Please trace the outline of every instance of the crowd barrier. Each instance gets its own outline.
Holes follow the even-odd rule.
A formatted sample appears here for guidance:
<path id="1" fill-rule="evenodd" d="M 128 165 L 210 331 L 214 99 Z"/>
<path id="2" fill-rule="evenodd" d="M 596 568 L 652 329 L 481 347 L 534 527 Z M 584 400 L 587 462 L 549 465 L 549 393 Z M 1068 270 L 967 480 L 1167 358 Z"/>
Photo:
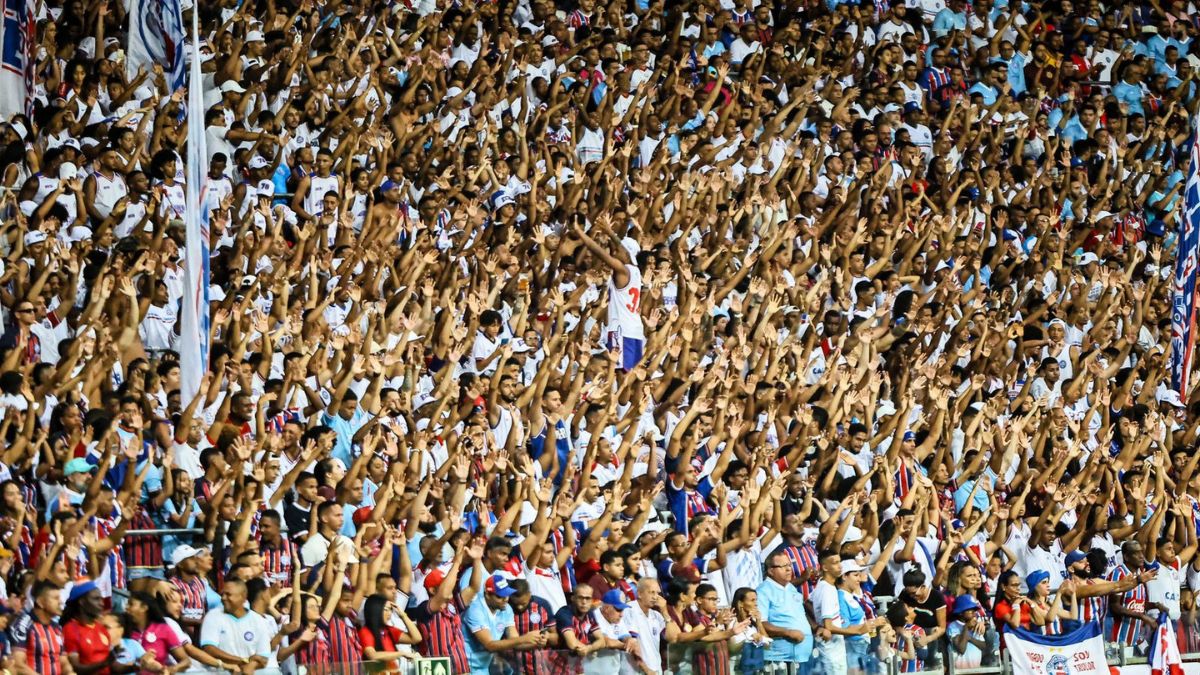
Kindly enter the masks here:
<path id="1" fill-rule="evenodd" d="M 571 651 L 544 649 L 535 653 L 507 654 L 497 657 L 486 675 L 618 675 L 623 654 L 604 650 L 583 659 Z M 447 659 L 427 659 L 414 655 L 409 659 L 402 659 L 392 664 L 377 662 L 331 663 L 310 667 L 288 665 L 256 671 L 259 675 L 365 675 L 373 673 L 391 673 L 401 675 L 466 675 L 454 671 Z M 901 660 L 894 656 L 875 660 L 877 667 L 863 675 L 900 675 L 905 672 L 920 675 L 1015 675 L 1005 655 L 1001 653 L 997 664 L 970 668 L 957 667 L 952 659 L 941 658 L 921 670 L 907 670 Z M 1106 658 L 1112 675 L 1152 675 L 1146 655 L 1131 647 L 1106 642 Z M 1200 622 L 1177 628 L 1184 675 L 1200 675 Z M 663 656 L 662 675 L 703 675 L 709 670 L 698 667 L 694 650 L 668 649 Z M 746 666 L 739 654 L 730 654 L 727 666 L 729 675 L 791 675 L 797 671 L 790 664 L 766 663 L 759 667 Z M 203 535 L 202 529 L 172 529 L 128 530 L 127 536 L 174 536 Z M 895 598 L 877 595 L 874 599 L 878 615 L 884 615 Z M 194 667 L 184 673 L 215 675 L 229 672 L 205 667 Z M 114 609 L 120 610 L 128 596 L 122 589 L 114 591 Z"/>

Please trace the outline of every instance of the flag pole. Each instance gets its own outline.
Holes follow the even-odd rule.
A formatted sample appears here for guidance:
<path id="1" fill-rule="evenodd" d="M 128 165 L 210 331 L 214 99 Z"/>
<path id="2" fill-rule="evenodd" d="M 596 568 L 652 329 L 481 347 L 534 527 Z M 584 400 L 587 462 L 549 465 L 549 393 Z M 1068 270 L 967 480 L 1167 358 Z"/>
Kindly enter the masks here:
<path id="1" fill-rule="evenodd" d="M 207 202 L 207 167 L 208 161 L 204 119 L 205 113 L 198 24 L 198 5 L 192 7 L 189 74 L 187 92 L 188 137 L 185 167 L 186 187 L 184 281 L 186 290 L 182 302 L 182 315 L 180 341 L 181 369 L 181 404 L 186 407 L 198 393 L 201 379 L 208 368 L 209 354 L 209 208 Z"/>

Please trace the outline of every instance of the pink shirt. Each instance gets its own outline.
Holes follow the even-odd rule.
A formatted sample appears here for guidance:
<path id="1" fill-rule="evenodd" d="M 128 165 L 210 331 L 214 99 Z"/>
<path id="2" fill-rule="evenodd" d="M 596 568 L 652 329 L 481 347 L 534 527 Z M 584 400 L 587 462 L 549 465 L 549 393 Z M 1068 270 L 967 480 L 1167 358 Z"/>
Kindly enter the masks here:
<path id="1" fill-rule="evenodd" d="M 183 645 L 177 634 L 167 623 L 156 623 L 150 625 L 143 631 L 134 631 L 130 634 L 130 638 L 140 643 L 145 650 L 153 655 L 159 664 L 169 664 L 168 655 L 170 651 Z"/>

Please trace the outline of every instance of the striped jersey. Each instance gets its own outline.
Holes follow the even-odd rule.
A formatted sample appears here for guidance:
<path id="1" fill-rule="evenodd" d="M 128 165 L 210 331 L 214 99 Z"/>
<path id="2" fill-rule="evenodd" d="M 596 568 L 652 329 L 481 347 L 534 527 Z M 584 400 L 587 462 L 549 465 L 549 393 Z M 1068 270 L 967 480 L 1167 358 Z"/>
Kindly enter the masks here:
<path id="1" fill-rule="evenodd" d="M 1114 617 L 1109 640 L 1128 646 L 1135 645 L 1140 639 L 1143 628 L 1142 621 L 1126 616 Z M 1128 591 L 1118 595 L 1122 606 L 1126 611 L 1144 613 L 1146 609 L 1147 595 L 1145 585 L 1140 583 Z M 1120 565 L 1110 571 L 1106 578 L 1110 581 L 1117 581 L 1135 573 L 1125 565 Z"/>
<path id="2" fill-rule="evenodd" d="M 528 607 L 521 612 L 514 612 L 514 627 L 519 636 L 539 632 L 546 629 L 553 629 L 555 625 L 554 614 L 546 601 L 536 595 L 531 597 Z M 520 671 L 522 675 L 550 675 L 554 672 L 552 659 L 549 657 L 552 650 L 544 649 L 537 650 L 524 650 L 516 652 L 516 659 L 521 667 Z"/>
<path id="3" fill-rule="evenodd" d="M 160 536 L 150 535 L 127 535 L 122 546 L 125 564 L 131 568 L 144 568 L 161 569 L 163 565 L 162 544 Z M 144 505 L 137 505 L 135 509 L 129 529 L 136 530 L 157 530 L 157 524 Z"/>
<path id="4" fill-rule="evenodd" d="M 290 588 L 292 577 L 298 557 L 298 552 L 294 542 L 281 536 L 279 545 L 272 545 L 260 539 L 259 546 L 259 552 L 263 563 L 264 573 L 269 584 L 276 587 L 285 588 Z"/>
<path id="5" fill-rule="evenodd" d="M 916 643 L 925 636 L 924 630 L 919 626 L 915 624 L 906 624 L 905 628 L 910 632 L 913 643 L 914 658 L 910 659 L 906 659 L 900 658 L 900 672 L 919 672 L 924 670 L 924 662 L 916 654 Z M 902 635 L 897 635 L 897 652 L 905 652 L 908 648 L 908 640 Z"/>
<path id="6" fill-rule="evenodd" d="M 803 543 L 799 546 L 791 545 L 783 547 L 782 551 L 788 558 L 792 565 L 794 579 L 800 579 L 807 576 L 809 570 L 820 569 L 819 557 L 814 547 L 807 543 Z M 804 581 L 797 586 L 806 600 L 815 587 L 815 582 Z"/>
<path id="7" fill-rule="evenodd" d="M 63 653 L 63 637 L 61 628 L 53 623 L 45 624 L 39 622 L 32 612 L 25 612 L 15 620 L 9 630 L 14 650 L 21 649 L 25 650 L 28 667 L 40 675 L 61 675 L 61 657 Z"/>
<path id="8" fill-rule="evenodd" d="M 445 657 L 451 659 L 453 673 L 470 673 L 462 626 L 462 614 L 466 607 L 459 594 L 455 593 L 454 600 L 435 613 L 430 611 L 428 601 L 421 603 L 411 615 L 418 626 L 422 637 L 419 647 L 421 655 L 428 657 Z"/>
<path id="9" fill-rule="evenodd" d="M 330 625 L 322 619 L 318 619 L 314 631 L 317 636 L 295 652 L 295 659 L 297 664 L 305 667 L 308 673 L 321 673 L 330 672 L 334 664 L 330 642 Z M 291 636 L 292 641 L 298 639 L 306 628 L 302 627 Z"/>
<path id="10" fill-rule="evenodd" d="M 329 625 L 329 644 L 334 664 L 347 664 L 346 668 L 356 667 L 363 660 L 362 647 L 355 622 L 357 620 L 352 616 L 340 616 L 336 614 L 331 618 Z"/>
<path id="11" fill-rule="evenodd" d="M 1096 621 L 1102 624 L 1107 614 L 1107 597 L 1103 596 L 1096 596 L 1085 598 L 1077 598 L 1077 611 L 1076 618 L 1082 623 Z M 1095 581 L 1092 579 L 1080 579 L 1076 577 L 1074 580 L 1076 584 L 1085 585 L 1091 585 Z"/>
<path id="12" fill-rule="evenodd" d="M 177 576 L 170 579 L 173 585 L 180 595 L 182 603 L 182 609 L 181 618 L 185 620 L 199 621 L 203 620 L 207 607 L 207 590 L 202 580 L 197 576 L 188 581 Z"/>
<path id="13" fill-rule="evenodd" d="M 126 577 L 123 544 L 119 541 L 106 555 L 107 566 L 112 589 L 124 589 L 126 585 Z M 114 506 L 114 511 L 107 517 L 102 518 L 97 516 L 92 518 L 92 523 L 97 539 L 105 539 L 118 528 L 121 520 L 121 515 Z"/>

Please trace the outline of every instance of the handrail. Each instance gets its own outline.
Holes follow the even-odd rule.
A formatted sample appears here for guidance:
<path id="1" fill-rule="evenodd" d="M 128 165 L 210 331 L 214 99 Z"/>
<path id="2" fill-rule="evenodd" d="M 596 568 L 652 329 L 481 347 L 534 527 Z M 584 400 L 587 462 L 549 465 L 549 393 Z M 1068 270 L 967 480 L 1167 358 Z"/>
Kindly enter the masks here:
<path id="1" fill-rule="evenodd" d="M 204 534 L 203 528 L 164 528 L 160 529 L 152 529 L 126 530 L 126 536 L 163 536 L 197 534 Z"/>

